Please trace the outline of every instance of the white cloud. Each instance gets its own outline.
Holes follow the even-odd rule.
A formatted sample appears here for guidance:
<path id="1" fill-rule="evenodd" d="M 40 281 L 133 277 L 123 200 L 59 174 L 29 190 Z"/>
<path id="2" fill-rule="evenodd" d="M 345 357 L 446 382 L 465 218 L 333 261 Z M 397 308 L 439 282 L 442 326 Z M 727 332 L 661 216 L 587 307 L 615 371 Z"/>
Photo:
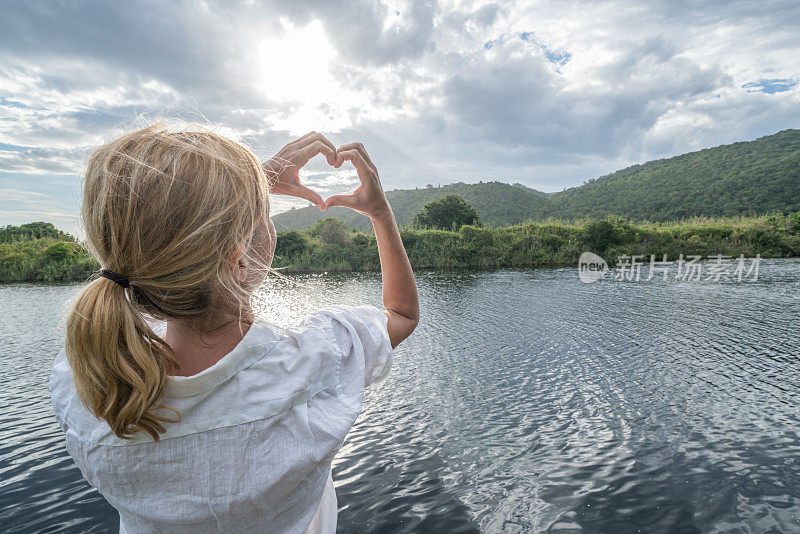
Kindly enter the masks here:
<path id="1" fill-rule="evenodd" d="M 72 233 L 76 233 L 78 229 L 78 220 L 77 215 L 70 205 L 54 195 L 24 189 L 0 187 L 0 214 L 2 214 L 2 225 L 9 224 L 17 225 L 35 221 L 41 221 L 52 222 L 60 228 Z"/>
<path id="2" fill-rule="evenodd" d="M 265 158 L 294 136 L 314 129 L 328 133 L 335 144 L 361 139 L 371 153 L 387 189 L 451 182 L 496 179 L 520 182 L 546 190 L 557 190 L 635 162 L 762 135 L 800 125 L 800 57 L 797 53 L 800 4 L 783 1 L 723 1 L 689 5 L 649 1 L 554 2 L 400 1 L 223 2 L 186 0 L 172 3 L 136 1 L 114 6 L 101 2 L 2 5 L 0 15 L 0 170 L 28 175 L 79 172 L 87 150 L 121 126 L 132 124 L 138 115 L 159 113 L 208 119 L 251 145 Z M 327 193 L 354 185 L 336 180 L 353 180 L 313 161 L 306 180 Z M 273 199 L 273 211 L 305 203 L 293 200 Z"/>
<path id="3" fill-rule="evenodd" d="M 74 175 L 80 172 L 82 160 L 86 153 L 86 148 L 80 147 L 71 149 L 44 148 L 17 150 L 0 150 L 0 172 L 12 172 L 24 174 L 42 174 L 40 173 Z"/>

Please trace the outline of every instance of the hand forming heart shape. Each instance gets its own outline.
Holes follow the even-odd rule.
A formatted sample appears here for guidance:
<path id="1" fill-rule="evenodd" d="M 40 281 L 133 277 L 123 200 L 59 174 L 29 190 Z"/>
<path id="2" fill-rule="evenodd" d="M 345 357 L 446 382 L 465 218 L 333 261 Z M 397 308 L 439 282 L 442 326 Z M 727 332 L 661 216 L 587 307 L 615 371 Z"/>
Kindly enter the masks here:
<path id="1" fill-rule="evenodd" d="M 272 193 L 304 198 L 323 210 L 333 206 L 344 206 L 371 217 L 390 215 L 391 211 L 382 189 L 376 168 L 365 149 L 361 143 L 348 143 L 336 149 L 326 137 L 316 132 L 311 132 L 284 146 L 273 158 L 263 164 L 265 170 L 271 178 L 270 188 Z M 299 170 L 312 158 L 318 154 L 324 154 L 329 164 L 335 168 L 340 168 L 344 161 L 350 161 L 355 167 L 359 177 L 360 184 L 353 193 L 344 195 L 334 195 L 323 201 L 320 194 L 300 183 Z"/>

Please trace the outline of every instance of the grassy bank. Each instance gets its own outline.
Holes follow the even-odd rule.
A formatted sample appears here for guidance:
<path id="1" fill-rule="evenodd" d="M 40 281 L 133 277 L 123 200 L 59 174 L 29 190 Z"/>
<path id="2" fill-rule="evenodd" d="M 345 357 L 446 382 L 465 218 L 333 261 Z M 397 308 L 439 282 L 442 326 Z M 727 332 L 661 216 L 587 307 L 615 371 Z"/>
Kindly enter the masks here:
<path id="1" fill-rule="evenodd" d="M 46 282 L 84 280 L 99 267 L 97 263 L 80 243 L 72 236 L 57 229 L 50 223 L 37 222 L 18 226 L 0 227 L 0 282 L 39 281 Z"/>
<path id="2" fill-rule="evenodd" d="M 0 282 L 39 281 L 49 282 L 60 281 L 86 280 L 92 272 L 100 268 L 97 263 L 79 243 L 71 241 L 58 241 L 52 238 L 40 238 L 31 241 L 12 243 L 0 243 Z"/>
<path id="3" fill-rule="evenodd" d="M 499 228 L 465 226 L 456 231 L 401 229 L 402 239 L 414 268 L 475 268 L 565 266 L 575 265 L 580 254 L 587 250 L 601 254 L 612 266 L 621 254 L 668 255 L 668 259 L 676 259 L 680 253 L 707 256 L 716 254 L 773 257 L 800 257 L 800 213 L 791 215 L 727 218 L 699 218 L 673 223 L 633 223 L 613 218 L 597 220 L 563 221 L 554 220 Z M 44 223 L 33 224 L 0 229 L 0 282 L 37 281 L 82 281 L 100 267 L 79 242 Z M 306 231 L 280 232 L 273 266 L 285 272 L 361 271 L 380 269 L 374 235 L 346 229 L 340 222 L 325 220 Z"/>
<path id="4" fill-rule="evenodd" d="M 476 268 L 558 266 L 576 265 L 581 253 L 588 250 L 601 254 L 612 266 L 621 254 L 668 255 L 668 259 L 675 259 L 681 254 L 695 254 L 705 256 L 717 254 L 771 257 L 800 257 L 800 213 L 789 216 L 772 216 L 729 218 L 699 218 L 673 223 L 630 223 L 620 219 L 585 220 L 568 222 L 555 220 L 500 228 L 463 227 L 457 231 L 401 229 L 401 235 L 412 265 L 416 268 Z M 341 271 L 377 270 L 380 266 L 374 236 L 359 232 L 325 232 L 324 221 L 307 231 L 289 231 L 280 234 L 274 265 L 288 272 Z"/>

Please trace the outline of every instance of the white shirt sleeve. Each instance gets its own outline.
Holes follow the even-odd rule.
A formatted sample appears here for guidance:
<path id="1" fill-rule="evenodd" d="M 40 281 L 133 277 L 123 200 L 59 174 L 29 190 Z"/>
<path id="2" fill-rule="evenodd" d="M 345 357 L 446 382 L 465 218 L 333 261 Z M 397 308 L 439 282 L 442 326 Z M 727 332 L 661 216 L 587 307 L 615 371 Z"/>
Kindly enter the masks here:
<path id="1" fill-rule="evenodd" d="M 328 319 L 332 328 L 335 342 L 342 354 L 341 380 L 344 382 L 357 377 L 362 377 L 362 387 L 368 386 L 384 378 L 388 373 L 392 365 L 393 353 L 387 329 L 388 316 L 375 307 L 368 305 L 354 307 L 335 305 L 324 308 L 315 314 Z"/>

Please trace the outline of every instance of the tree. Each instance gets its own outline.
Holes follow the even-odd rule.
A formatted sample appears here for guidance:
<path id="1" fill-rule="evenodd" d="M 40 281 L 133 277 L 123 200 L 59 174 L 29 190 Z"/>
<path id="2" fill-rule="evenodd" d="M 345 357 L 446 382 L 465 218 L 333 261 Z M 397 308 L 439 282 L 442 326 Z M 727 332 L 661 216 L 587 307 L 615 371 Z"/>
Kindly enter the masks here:
<path id="1" fill-rule="evenodd" d="M 605 253 L 608 248 L 617 241 L 617 237 L 614 225 L 612 221 L 608 219 L 594 220 L 588 223 L 583 229 L 583 241 L 589 251 L 599 254 Z"/>
<path id="2" fill-rule="evenodd" d="M 582 232 L 583 242 L 589 251 L 602 255 L 612 246 L 621 244 L 632 239 L 631 227 L 625 220 L 613 216 L 598 220 L 592 220 L 585 225 Z"/>
<path id="3" fill-rule="evenodd" d="M 74 250 L 71 243 L 65 242 L 58 242 L 49 246 L 44 252 L 44 256 L 50 261 L 63 261 L 73 256 Z"/>
<path id="4" fill-rule="evenodd" d="M 342 245 L 347 244 L 351 241 L 352 237 L 351 233 L 343 221 L 339 219 L 331 217 L 327 217 L 317 222 L 312 228 L 310 234 L 318 236 L 321 241 L 326 244 L 338 244 Z"/>
<path id="5" fill-rule="evenodd" d="M 291 230 L 278 234 L 277 239 L 275 254 L 286 257 L 290 257 L 299 255 L 305 252 L 309 246 L 309 241 L 305 233 L 293 230 Z"/>
<path id="6" fill-rule="evenodd" d="M 27 241 L 44 238 L 51 238 L 66 241 L 74 241 L 73 237 L 60 230 L 56 229 L 52 223 L 40 222 L 33 222 L 18 226 L 8 225 L 4 227 L 0 227 L 0 243 L 9 243 L 14 242 Z"/>
<path id="7" fill-rule="evenodd" d="M 479 216 L 474 208 L 458 195 L 449 194 L 428 202 L 414 218 L 412 222 L 413 226 L 421 228 L 431 228 L 451 230 L 466 225 L 479 225 Z"/>

